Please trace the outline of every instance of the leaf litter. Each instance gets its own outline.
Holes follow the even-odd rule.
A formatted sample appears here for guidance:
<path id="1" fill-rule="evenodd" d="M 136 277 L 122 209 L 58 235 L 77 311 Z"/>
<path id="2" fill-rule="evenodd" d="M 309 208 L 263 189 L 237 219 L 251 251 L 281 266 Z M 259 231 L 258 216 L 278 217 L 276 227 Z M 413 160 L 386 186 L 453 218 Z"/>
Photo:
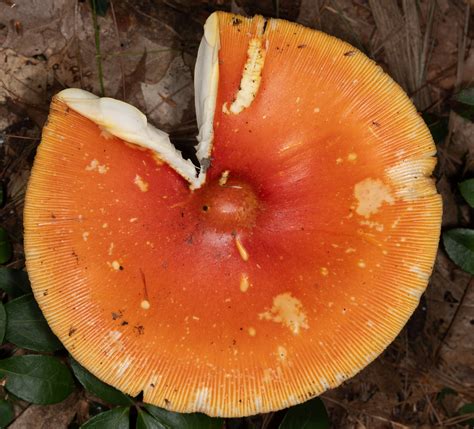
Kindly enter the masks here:
<path id="1" fill-rule="evenodd" d="M 111 1 L 106 16 L 97 16 L 100 39 L 100 54 L 105 94 L 131 103 L 146 113 L 153 125 L 172 133 L 183 146 L 193 144 L 196 133 L 193 102 L 193 67 L 205 17 L 216 8 L 242 13 L 257 13 L 295 20 L 305 25 L 328 32 L 351 43 L 381 64 L 410 95 L 420 111 L 448 119 L 447 137 L 437 142 L 439 162 L 436 171 L 437 184 L 444 201 L 443 228 L 472 226 L 472 210 L 459 194 L 458 182 L 474 177 L 474 125 L 450 110 L 450 98 L 461 88 L 473 85 L 474 68 L 473 27 L 468 21 L 472 8 L 463 0 L 416 1 L 315 0 L 281 1 L 211 0 Z M 333 427 L 350 428 L 424 427 L 464 425 L 468 418 L 456 414 L 461 407 L 474 401 L 474 361 L 473 320 L 474 294 L 471 277 L 452 263 L 441 246 L 429 287 L 413 317 L 391 346 L 376 360 L 358 375 L 338 388 L 323 395 Z M 65 87 L 79 87 L 99 94 L 100 88 L 93 21 L 89 2 L 77 0 L 32 0 L 27 3 L 2 0 L 0 4 L 0 163 L 0 180 L 6 184 L 7 202 L 0 210 L 0 220 L 11 236 L 14 246 L 14 258 L 9 266 L 20 269 L 24 263 L 22 244 L 22 212 L 24 193 L 32 161 L 52 95 Z M 11 427 L 30 427 L 40 421 L 50 422 L 49 409 L 63 418 L 54 421 L 57 428 L 66 427 L 75 417 L 83 415 L 84 398 L 48 407 L 23 405 L 24 410 Z M 246 419 L 257 427 L 272 427 L 276 414 Z M 4 344 L 0 351 L 13 350 Z M 455 393 L 441 395 L 447 389 Z"/>

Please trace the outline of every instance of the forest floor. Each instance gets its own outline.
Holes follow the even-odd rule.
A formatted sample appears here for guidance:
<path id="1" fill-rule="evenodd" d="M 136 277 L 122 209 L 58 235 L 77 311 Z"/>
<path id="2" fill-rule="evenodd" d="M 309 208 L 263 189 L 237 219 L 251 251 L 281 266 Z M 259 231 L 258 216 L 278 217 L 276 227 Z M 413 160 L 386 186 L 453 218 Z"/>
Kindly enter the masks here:
<path id="1" fill-rule="evenodd" d="M 9 199 L 0 212 L 0 224 L 8 230 L 14 243 L 14 260 L 8 266 L 21 269 L 24 265 L 22 243 L 22 207 L 29 172 L 53 94 L 66 87 L 78 87 L 124 100 L 137 106 L 159 128 L 168 131 L 179 143 L 191 142 L 196 132 L 193 98 L 193 69 L 203 24 L 210 12 L 219 9 L 245 14 L 260 14 L 293 20 L 346 40 L 375 60 L 404 88 L 431 126 L 437 144 L 438 162 L 435 178 L 444 203 L 443 228 L 472 226 L 473 212 L 458 193 L 457 182 L 474 176 L 474 124 L 452 112 L 451 96 L 462 88 L 474 84 L 473 2 L 461 0 L 232 0 L 121 0 L 97 1 L 97 6 L 108 5 L 105 16 L 98 16 L 100 47 L 99 51 L 89 0 L 0 0 L 0 179 L 8 190 Z M 359 374 L 338 388 L 322 395 L 334 428 L 397 428 L 466 427 L 469 416 L 458 416 L 461 405 L 474 402 L 474 279 L 451 262 L 441 246 L 429 286 L 412 318 L 397 338 L 383 354 Z M 52 407 L 33 406 L 12 424 L 12 428 L 46 427 L 63 428 L 83 411 L 85 398 L 73 398 Z M 259 417 L 248 420 L 260 428 L 268 419 Z M 97 71 L 98 54 L 103 72 Z"/>

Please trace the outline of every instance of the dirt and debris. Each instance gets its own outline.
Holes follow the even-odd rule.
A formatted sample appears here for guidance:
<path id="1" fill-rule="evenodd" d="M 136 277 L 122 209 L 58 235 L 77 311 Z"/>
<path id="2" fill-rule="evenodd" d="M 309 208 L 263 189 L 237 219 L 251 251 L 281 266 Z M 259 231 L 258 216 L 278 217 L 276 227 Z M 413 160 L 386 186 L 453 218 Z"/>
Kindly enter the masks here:
<path id="1" fill-rule="evenodd" d="M 95 35 L 90 3 L 84 0 L 0 0 L 0 178 L 8 192 L 8 200 L 0 212 L 0 222 L 9 232 L 14 244 L 15 259 L 8 266 L 20 268 L 24 263 L 22 244 L 22 212 L 25 189 L 35 151 L 53 94 L 66 87 L 79 87 L 100 94 L 102 79 L 105 94 L 131 103 L 146 113 L 152 124 L 171 133 L 182 147 L 193 143 L 196 133 L 193 93 L 193 67 L 205 19 L 213 10 L 220 9 L 246 14 L 256 13 L 293 20 L 344 39 L 378 62 L 404 88 L 423 114 L 430 114 L 447 123 L 445 137 L 437 141 L 439 161 L 435 174 L 444 205 L 443 228 L 472 225 L 473 212 L 463 201 L 457 188 L 458 181 L 474 176 L 474 125 L 451 111 L 450 97 L 459 89 L 474 84 L 473 1 L 455 0 L 279 0 L 155 0 L 110 0 L 106 16 L 98 16 L 102 77 L 98 71 Z M 334 428 L 399 428 L 464 427 L 466 422 L 456 414 L 460 406 L 474 400 L 474 295 L 473 278 L 456 267 L 440 247 L 430 286 L 409 323 L 383 355 L 358 375 L 323 397 Z M 60 429 L 87 412 L 87 400 L 71 396 L 66 402 L 50 407 L 30 406 L 13 422 L 12 428 L 31 427 L 28 422 Z M 254 427 L 270 427 L 271 416 L 247 419 Z"/>

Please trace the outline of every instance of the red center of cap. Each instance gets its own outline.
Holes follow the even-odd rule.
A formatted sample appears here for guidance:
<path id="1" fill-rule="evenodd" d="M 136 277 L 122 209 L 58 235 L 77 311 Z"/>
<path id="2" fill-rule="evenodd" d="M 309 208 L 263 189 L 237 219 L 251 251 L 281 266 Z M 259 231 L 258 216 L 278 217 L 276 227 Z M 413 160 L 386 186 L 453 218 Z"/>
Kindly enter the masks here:
<path id="1" fill-rule="evenodd" d="M 245 181 L 230 177 L 226 177 L 228 173 L 224 173 L 219 180 L 215 180 L 207 185 L 203 189 L 196 192 L 195 199 L 197 206 L 196 208 L 201 211 L 201 219 L 210 226 L 218 230 L 231 232 L 240 229 L 248 229 L 254 227 L 260 205 L 256 194 L 253 188 Z"/>

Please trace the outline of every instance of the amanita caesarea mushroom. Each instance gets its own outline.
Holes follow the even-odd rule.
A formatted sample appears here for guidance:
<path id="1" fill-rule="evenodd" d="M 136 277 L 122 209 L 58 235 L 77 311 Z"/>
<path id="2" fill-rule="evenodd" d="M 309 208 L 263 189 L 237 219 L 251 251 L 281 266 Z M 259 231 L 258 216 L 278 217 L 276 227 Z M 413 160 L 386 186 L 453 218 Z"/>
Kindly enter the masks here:
<path id="1" fill-rule="evenodd" d="M 36 298 L 51 327 L 75 359 L 102 380 L 133 396 L 143 391 L 144 401 L 179 412 L 199 411 L 214 416 L 241 416 L 281 409 L 302 402 L 342 383 L 375 359 L 397 335 L 418 304 L 432 270 L 440 229 L 441 201 L 430 176 L 435 164 L 435 149 L 430 133 L 405 93 L 381 68 L 352 46 L 326 34 L 282 20 L 244 17 L 220 12 L 212 14 L 206 22 L 195 71 L 199 170 L 173 147 L 167 134 L 149 124 L 144 114 L 129 104 L 76 89 L 66 89 L 54 97 L 28 187 L 25 212 L 25 243 L 27 266 Z"/>

